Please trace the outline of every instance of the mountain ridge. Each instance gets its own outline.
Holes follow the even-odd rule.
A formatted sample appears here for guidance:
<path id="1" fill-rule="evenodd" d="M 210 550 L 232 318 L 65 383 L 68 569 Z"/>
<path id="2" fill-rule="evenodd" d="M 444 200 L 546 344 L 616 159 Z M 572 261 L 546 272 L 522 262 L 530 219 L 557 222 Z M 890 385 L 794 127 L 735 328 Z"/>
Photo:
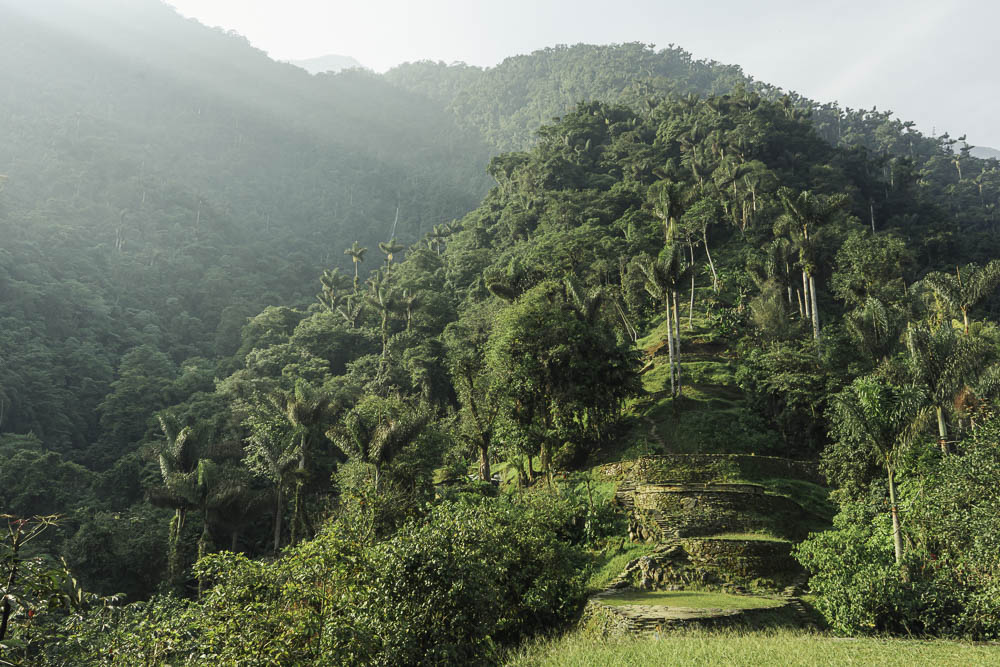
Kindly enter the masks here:
<path id="1" fill-rule="evenodd" d="M 337 73 L 343 70 L 356 68 L 363 69 L 367 69 L 356 59 L 350 56 L 334 54 L 324 55 L 306 59 L 293 60 L 287 61 L 291 64 L 306 70 L 311 74 L 332 73 Z"/>

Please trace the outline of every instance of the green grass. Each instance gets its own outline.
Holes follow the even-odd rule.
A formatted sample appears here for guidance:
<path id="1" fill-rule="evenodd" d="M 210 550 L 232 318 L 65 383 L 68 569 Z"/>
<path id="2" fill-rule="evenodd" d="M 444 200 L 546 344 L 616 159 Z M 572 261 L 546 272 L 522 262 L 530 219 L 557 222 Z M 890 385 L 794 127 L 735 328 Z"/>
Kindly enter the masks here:
<path id="1" fill-rule="evenodd" d="M 724 533 L 710 536 L 702 539 L 721 540 L 761 541 L 774 542 L 789 542 L 789 540 L 772 535 L 768 533 L 758 532 L 752 533 Z"/>
<path id="2" fill-rule="evenodd" d="M 909 640 L 872 637 L 853 639 L 841 639 L 799 630 L 771 630 L 762 632 L 701 630 L 673 633 L 659 638 L 602 640 L 575 633 L 552 640 L 541 640 L 523 647 L 508 657 L 505 664 L 518 667 L 540 665 L 564 667 L 673 665 L 698 666 L 733 665 L 745 666 L 776 665 L 803 667 L 837 665 L 903 667 L 930 665 L 937 667 L 976 665 L 1000 665 L 1000 647 L 941 640 Z"/>
<path id="3" fill-rule="evenodd" d="M 763 486 L 771 493 L 788 497 L 796 501 L 807 511 L 818 517 L 830 522 L 836 512 L 836 507 L 829 497 L 829 489 L 808 481 L 782 478 L 763 479 L 757 482 Z"/>
<path id="4" fill-rule="evenodd" d="M 629 591 L 600 598 L 602 603 L 612 606 L 637 605 L 676 607 L 703 609 L 757 609 L 781 606 L 784 602 L 767 598 L 731 595 L 722 593 L 695 591 Z"/>
<path id="5" fill-rule="evenodd" d="M 630 405 L 631 411 L 638 419 L 630 442 L 649 442 L 655 447 L 661 447 L 656 439 L 648 436 L 652 422 L 655 426 L 664 451 L 670 453 L 749 453 L 760 450 L 770 442 L 770 435 L 749 433 L 743 423 L 744 399 L 735 379 L 735 364 L 704 317 L 695 318 L 694 331 L 687 331 L 686 320 L 682 324 L 682 396 L 676 399 L 664 396 L 638 401 Z M 643 388 L 650 394 L 670 390 L 668 357 L 661 348 L 655 358 L 655 366 L 642 375 Z M 653 322 L 651 330 L 637 342 L 637 347 L 647 352 L 660 348 L 667 335 L 666 319 L 661 317 Z"/>
<path id="6" fill-rule="evenodd" d="M 593 592 L 605 590 L 610 583 L 623 572 L 625 568 L 631 561 L 651 553 L 654 549 L 655 545 L 637 544 L 626 543 L 625 548 L 599 554 L 594 558 L 593 571 L 587 582 L 587 589 Z"/>

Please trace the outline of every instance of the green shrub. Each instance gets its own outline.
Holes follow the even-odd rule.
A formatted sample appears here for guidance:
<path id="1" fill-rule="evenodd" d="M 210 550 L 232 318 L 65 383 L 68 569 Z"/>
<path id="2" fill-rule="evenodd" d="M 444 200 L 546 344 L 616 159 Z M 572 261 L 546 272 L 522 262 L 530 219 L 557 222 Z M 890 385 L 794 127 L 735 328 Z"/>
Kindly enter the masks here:
<path id="1" fill-rule="evenodd" d="M 1000 420 L 979 425 L 974 436 L 962 443 L 960 453 L 933 459 L 919 458 L 900 488 L 905 512 L 903 526 L 905 549 L 903 567 L 894 565 L 890 517 L 884 500 L 877 491 L 866 501 L 843 500 L 840 513 L 835 517 L 833 530 L 814 534 L 797 548 L 796 556 L 812 575 L 810 586 L 817 597 L 816 605 L 834 629 L 844 633 L 887 631 L 987 640 L 1000 639 L 1000 498 L 995 480 L 1000 479 Z"/>
<path id="2" fill-rule="evenodd" d="M 269 563 L 230 553 L 213 554 L 198 562 L 195 574 L 210 585 L 199 602 L 184 602 L 165 596 L 117 610 L 97 612 L 66 625 L 68 640 L 50 648 L 50 658 L 57 664 L 243 664 L 266 665 L 305 664 L 474 664 L 495 662 L 499 648 L 542 630 L 562 626 L 575 615 L 584 597 L 580 550 L 568 540 L 573 508 L 556 496 L 538 494 L 517 499 L 473 497 L 437 503 L 422 519 L 409 522 L 393 536 L 378 542 L 363 542 L 354 526 L 336 523 L 326 527 L 317 538 L 285 551 L 282 557 Z"/>

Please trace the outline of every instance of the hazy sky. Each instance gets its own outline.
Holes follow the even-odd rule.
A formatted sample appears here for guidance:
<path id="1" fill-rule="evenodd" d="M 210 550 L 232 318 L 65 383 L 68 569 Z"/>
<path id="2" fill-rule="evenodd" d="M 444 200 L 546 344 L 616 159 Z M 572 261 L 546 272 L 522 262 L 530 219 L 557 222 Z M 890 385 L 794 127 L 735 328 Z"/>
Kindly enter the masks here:
<path id="1" fill-rule="evenodd" d="M 428 59 L 491 66 L 511 56 L 558 44 L 641 41 L 663 47 L 673 43 L 690 51 L 697 57 L 741 65 L 749 75 L 824 102 L 835 100 L 845 106 L 890 109 L 902 118 L 916 121 L 924 133 L 949 131 L 954 137 L 967 132 L 970 144 L 1000 147 L 1000 3 L 996 0 L 738 0 L 494 0 L 488 3 L 471 0 L 352 0 L 168 0 L 180 12 L 213 26 L 235 30 L 278 60 L 302 59 L 328 54 L 349 55 L 379 72 L 405 61 Z"/>

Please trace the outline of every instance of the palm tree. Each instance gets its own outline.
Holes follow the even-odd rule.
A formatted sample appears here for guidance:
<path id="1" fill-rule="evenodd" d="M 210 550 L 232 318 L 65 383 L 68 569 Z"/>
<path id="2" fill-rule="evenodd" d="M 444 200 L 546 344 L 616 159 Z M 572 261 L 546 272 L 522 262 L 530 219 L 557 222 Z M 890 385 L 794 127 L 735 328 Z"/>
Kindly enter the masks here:
<path id="1" fill-rule="evenodd" d="M 354 285 L 355 291 L 357 291 L 359 287 L 359 264 L 364 261 L 364 257 L 368 249 L 367 247 L 361 247 L 357 240 L 355 240 L 350 248 L 345 250 L 343 254 L 351 256 L 355 268 Z"/>
<path id="2" fill-rule="evenodd" d="M 440 255 L 446 239 L 451 235 L 452 231 L 450 227 L 446 224 L 433 225 L 433 227 L 430 236 L 430 246 Z"/>
<path id="3" fill-rule="evenodd" d="M 686 188 L 684 184 L 666 180 L 662 180 L 650 186 L 648 193 L 651 202 L 654 215 L 661 220 L 663 226 L 665 243 L 671 243 L 671 226 L 679 221 L 692 197 L 692 191 Z"/>
<path id="4" fill-rule="evenodd" d="M 168 547 L 168 565 L 170 577 L 175 586 L 180 587 L 183 569 L 180 542 L 188 511 L 199 510 L 202 517 L 202 532 L 198 541 L 197 558 L 201 558 L 209 552 L 211 544 L 210 512 L 233 502 L 248 493 L 248 487 L 240 467 L 222 463 L 215 458 L 235 458 L 236 448 L 227 451 L 226 443 L 211 443 L 203 436 L 199 437 L 196 429 L 187 426 L 178 430 L 172 419 L 159 414 L 158 419 L 166 441 L 160 445 L 158 454 L 163 486 L 150 491 L 150 499 L 153 504 L 174 508 L 175 512 L 170 524 Z M 202 583 L 199 579 L 199 596 Z"/>
<path id="5" fill-rule="evenodd" d="M 404 246 L 394 237 L 387 242 L 378 242 L 378 249 L 386 255 L 386 265 L 387 273 L 395 255 L 404 249 Z"/>
<path id="6" fill-rule="evenodd" d="M 380 314 L 381 320 L 382 356 L 384 360 L 387 356 L 389 333 L 389 324 L 394 315 L 399 311 L 400 304 L 396 289 L 386 280 L 385 276 L 377 275 L 375 279 L 369 282 L 370 289 L 366 297 L 366 302 Z"/>
<path id="7" fill-rule="evenodd" d="M 299 459 L 298 452 L 298 441 L 288 436 L 276 418 L 283 419 L 283 415 L 279 416 L 272 413 L 263 418 L 253 415 L 245 423 L 250 429 L 251 433 L 246 442 L 247 455 L 246 464 L 258 474 L 265 477 L 273 483 L 275 488 L 273 535 L 273 550 L 276 555 L 280 549 L 283 517 L 285 509 L 285 491 L 294 478 Z M 278 399 L 272 403 L 281 403 Z"/>
<path id="8" fill-rule="evenodd" d="M 910 327 L 907 334 L 910 374 L 915 385 L 921 387 L 936 412 L 941 453 L 947 454 L 949 450 L 947 442 L 948 430 L 945 415 L 946 408 L 954 404 L 956 396 L 974 382 L 981 369 L 982 360 L 987 352 L 988 345 L 980 338 L 973 336 L 958 337 L 950 325 L 934 328 L 923 325 Z"/>
<path id="9" fill-rule="evenodd" d="M 563 281 L 565 299 L 580 319 L 590 325 L 595 324 L 599 317 L 601 308 L 604 304 L 606 296 L 605 291 L 601 288 L 594 288 L 588 292 L 584 292 L 584 287 L 575 276 L 569 275 Z"/>
<path id="10" fill-rule="evenodd" d="M 304 381 L 297 381 L 292 392 L 277 392 L 270 395 L 270 400 L 283 415 L 291 431 L 289 438 L 289 447 L 293 448 L 296 464 L 294 473 L 295 491 L 291 535 L 291 544 L 295 544 L 299 535 L 308 531 L 309 524 L 306 513 L 302 507 L 302 488 L 307 480 L 309 473 L 308 463 L 312 451 L 321 438 L 334 407 L 330 397 L 313 388 Z"/>
<path id="11" fill-rule="evenodd" d="M 413 312 L 422 305 L 423 299 L 420 293 L 405 288 L 402 293 L 401 305 L 405 310 L 406 330 L 410 332 Z"/>
<path id="12" fill-rule="evenodd" d="M 917 386 L 899 387 L 886 383 L 883 379 L 871 376 L 856 379 L 844 392 L 835 396 L 834 403 L 836 431 L 857 441 L 876 454 L 887 473 L 893 529 L 893 543 L 897 567 L 902 564 L 903 552 L 895 479 L 898 461 L 904 451 L 912 445 L 930 418 L 931 412 L 925 405 L 923 390 Z"/>
<path id="13" fill-rule="evenodd" d="M 249 504 L 251 494 L 245 474 L 245 470 L 242 466 L 228 465 L 204 457 L 197 462 L 195 488 L 198 508 L 202 515 L 202 532 L 199 538 L 197 558 L 201 560 L 212 548 L 210 525 L 210 513 L 230 509 L 234 506 L 245 506 Z M 198 596 L 200 599 L 203 589 L 203 578 L 198 578 Z"/>
<path id="14" fill-rule="evenodd" d="M 937 272 L 926 275 L 924 281 L 937 295 L 949 305 L 963 313 L 964 331 L 967 336 L 970 329 L 969 310 L 995 290 L 1000 282 L 1000 260 L 992 260 L 985 267 L 980 267 L 973 263 L 962 267 L 956 267 L 955 275 Z"/>
<path id="15" fill-rule="evenodd" d="M 766 267 L 768 275 L 776 280 L 780 285 L 784 286 L 787 294 L 787 301 L 790 307 L 794 307 L 792 279 L 792 266 L 794 262 L 792 252 L 792 243 L 786 238 L 778 238 L 773 240 L 766 250 L 767 254 Z M 801 296 L 799 294 L 798 303 L 800 317 L 804 317 L 804 309 Z"/>
<path id="16" fill-rule="evenodd" d="M 637 263 L 645 278 L 645 289 L 655 300 L 663 302 L 667 316 L 668 332 L 668 350 L 670 369 L 671 396 L 678 396 L 681 391 L 679 325 L 677 318 L 676 292 L 684 277 L 680 244 L 673 243 L 664 248 L 658 259 Z"/>
<path id="17" fill-rule="evenodd" d="M 426 407 L 393 406 L 392 401 L 377 399 L 380 404 L 374 414 L 361 415 L 359 410 L 351 411 L 339 425 L 327 430 L 326 435 L 349 460 L 369 465 L 374 473 L 373 483 L 375 492 L 379 491 L 383 468 L 408 444 L 414 440 L 432 419 L 432 411 Z"/>
<path id="18" fill-rule="evenodd" d="M 329 270 L 325 270 L 320 279 L 322 287 L 321 293 L 317 295 L 317 299 L 331 311 L 335 311 L 341 304 L 347 296 L 341 292 L 350 284 L 350 280 L 347 276 L 343 275 L 339 267 Z"/>
<path id="19" fill-rule="evenodd" d="M 711 198 L 701 198 L 684 214 L 680 226 L 694 236 L 701 236 L 712 276 L 713 280 L 713 291 L 718 292 L 719 288 L 718 275 L 710 252 L 707 233 L 708 228 L 714 223 L 718 208 L 718 202 Z M 676 225 L 672 233 L 678 232 Z"/>
<path id="20" fill-rule="evenodd" d="M 159 448 L 158 457 L 163 486 L 150 491 L 150 499 L 153 504 L 174 509 L 174 515 L 170 522 L 168 542 L 168 567 L 169 577 L 175 586 L 179 586 L 182 570 L 180 550 L 180 539 L 188 511 L 198 506 L 197 474 L 199 458 L 198 447 L 193 429 L 189 427 L 178 429 L 176 423 L 160 414 L 158 420 L 165 439 Z"/>
<path id="21" fill-rule="evenodd" d="M 775 234 L 789 233 L 799 252 L 803 275 L 803 290 L 805 294 L 805 309 L 813 324 L 813 335 L 819 351 L 820 333 L 820 320 L 818 310 L 815 277 L 817 257 L 816 237 L 821 228 L 832 219 L 835 214 L 847 201 L 846 196 L 840 195 L 825 197 L 815 195 L 808 190 L 796 194 L 788 188 L 780 188 L 779 193 L 785 212 L 775 224 Z"/>

